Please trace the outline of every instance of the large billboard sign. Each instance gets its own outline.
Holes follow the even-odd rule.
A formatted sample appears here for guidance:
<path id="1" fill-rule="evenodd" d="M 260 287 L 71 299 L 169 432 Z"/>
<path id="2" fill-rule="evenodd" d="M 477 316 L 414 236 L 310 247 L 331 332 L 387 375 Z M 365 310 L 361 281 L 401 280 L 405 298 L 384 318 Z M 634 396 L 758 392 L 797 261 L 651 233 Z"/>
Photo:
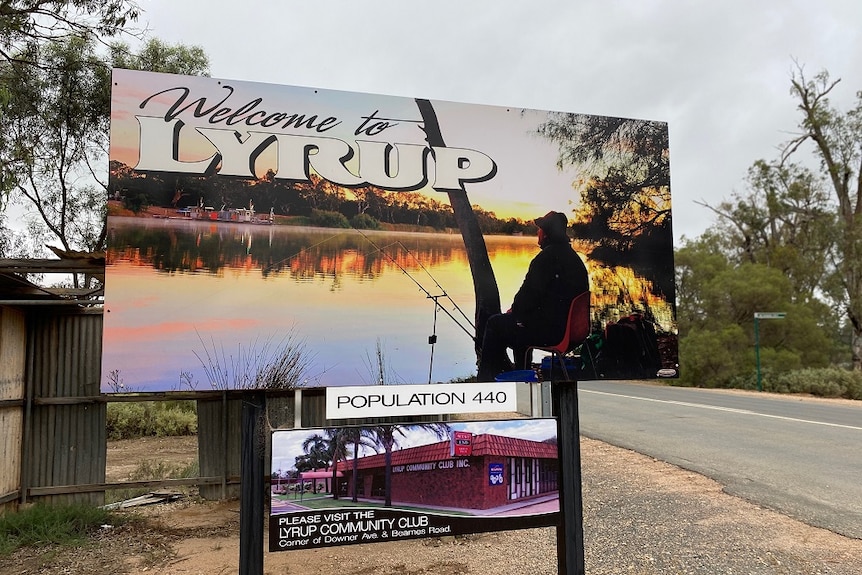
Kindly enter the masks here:
<path id="1" fill-rule="evenodd" d="M 668 132 L 665 123 L 122 70 L 113 71 L 103 374 L 102 391 L 205 390 L 288 385 L 333 386 L 378 383 L 436 383 L 474 377 L 486 319 L 510 305 L 538 248 L 534 219 L 552 210 L 565 214 L 573 247 L 587 265 L 592 302 L 592 332 L 583 347 L 580 378 L 636 379 L 675 375 L 678 365 L 673 275 Z"/>
<path id="2" fill-rule="evenodd" d="M 277 551 L 558 525 L 560 518 L 556 422 L 553 418 L 442 423 L 397 423 L 362 427 L 280 430 L 272 434 L 272 458 L 269 531 L 269 551 Z M 453 437 L 463 445 L 469 441 L 470 451 L 452 452 Z"/>

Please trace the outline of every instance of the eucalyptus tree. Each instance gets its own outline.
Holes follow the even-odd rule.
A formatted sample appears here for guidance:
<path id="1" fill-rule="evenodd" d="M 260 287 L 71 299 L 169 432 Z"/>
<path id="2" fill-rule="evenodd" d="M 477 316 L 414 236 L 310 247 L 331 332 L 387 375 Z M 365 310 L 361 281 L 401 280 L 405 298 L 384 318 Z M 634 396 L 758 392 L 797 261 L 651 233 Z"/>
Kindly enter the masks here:
<path id="1" fill-rule="evenodd" d="M 0 151 L 4 184 L 14 199 L 35 213 L 43 241 L 58 242 L 63 250 L 95 251 L 104 244 L 104 189 L 100 184 L 97 162 L 103 157 L 109 120 L 103 105 L 104 86 L 107 81 L 105 63 L 96 55 L 93 40 L 81 37 L 48 42 L 31 50 L 29 56 L 42 64 L 21 69 L 0 62 L 0 84 L 5 85 L 9 97 L 3 102 L 2 111 L 6 144 Z"/>
<path id="2" fill-rule="evenodd" d="M 73 35 L 26 47 L 19 60 L 26 58 L 36 64 L 29 66 L 19 66 L 10 61 L 0 61 L 0 82 L 5 94 L 0 103 L 4 126 L 3 135 L 0 139 L 0 177 L 4 189 L 27 210 L 31 234 L 42 239 L 42 243 L 59 243 L 61 250 L 97 251 L 104 249 L 106 233 L 106 200 L 110 119 L 111 68 L 114 63 L 133 68 L 156 68 L 161 71 L 189 74 L 207 74 L 208 59 L 200 48 L 168 45 L 158 40 L 147 41 L 138 53 L 133 53 L 125 44 L 117 43 L 111 46 L 109 55 L 105 55 L 92 35 Z"/>
<path id="3" fill-rule="evenodd" d="M 815 297 L 816 292 L 822 292 L 830 274 L 834 269 L 834 248 L 838 237 L 834 207 L 824 180 L 807 167 L 794 163 L 768 162 L 760 159 L 749 169 L 744 190 L 733 195 L 731 200 L 712 205 L 705 202 L 697 202 L 714 212 L 719 218 L 713 229 L 713 235 L 726 255 L 735 263 L 757 263 L 778 269 L 790 279 L 794 300 L 807 301 Z"/>
<path id="4" fill-rule="evenodd" d="M 110 38 L 130 31 L 130 25 L 137 20 L 140 14 L 140 9 L 135 2 L 128 0 L 3 0 L 0 4 L 0 60 L 23 66 L 42 66 L 40 60 L 28 58 L 32 54 L 25 48 L 72 36 Z"/>
<path id="5" fill-rule="evenodd" d="M 0 104 L 3 108 L 4 123 L 10 116 L 8 107 L 19 94 L 19 82 L 25 81 L 33 69 L 46 69 L 49 65 L 44 58 L 44 46 L 73 38 L 109 39 L 122 34 L 138 34 L 131 26 L 139 18 L 140 10 L 136 3 L 128 0 L 3 0 L 0 5 Z M 8 138 L 6 125 L 0 132 L 0 208 L 18 180 L 7 169 L 10 161 L 23 160 L 28 151 L 17 146 L 13 138 Z"/>
<path id="6" fill-rule="evenodd" d="M 810 79 L 805 76 L 802 66 L 798 64 L 791 80 L 791 94 L 796 98 L 801 117 L 798 134 L 784 145 L 780 158 L 785 164 L 802 153 L 806 144 L 813 144 L 813 153 L 819 161 L 820 172 L 829 185 L 837 208 L 837 226 L 835 284 L 840 288 L 832 293 L 843 307 L 852 330 L 851 341 L 852 366 L 856 370 L 862 370 L 862 91 L 858 92 L 854 106 L 844 113 L 830 103 L 829 97 L 840 81 L 831 79 L 827 71 L 822 71 Z"/>
<path id="7" fill-rule="evenodd" d="M 836 330 L 834 318 L 827 306 L 815 299 L 807 301 L 795 298 L 792 279 L 779 269 L 762 263 L 731 260 L 721 249 L 719 236 L 710 230 L 699 239 L 685 242 L 676 252 L 680 341 L 681 383 L 689 385 L 726 387 L 744 385 L 755 372 L 755 346 L 758 342 L 763 368 L 777 372 L 813 367 L 827 367 L 834 359 L 834 345 L 832 337 Z M 760 323 L 760 342 L 755 341 L 754 314 L 763 311 L 786 311 L 785 320 Z"/>

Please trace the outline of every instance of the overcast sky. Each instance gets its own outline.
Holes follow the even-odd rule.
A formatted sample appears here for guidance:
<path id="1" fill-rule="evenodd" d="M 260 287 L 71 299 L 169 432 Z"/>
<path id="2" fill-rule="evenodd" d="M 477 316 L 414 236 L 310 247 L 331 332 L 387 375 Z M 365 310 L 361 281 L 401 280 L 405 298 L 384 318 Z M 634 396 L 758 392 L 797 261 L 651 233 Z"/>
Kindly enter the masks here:
<path id="1" fill-rule="evenodd" d="M 669 123 L 675 239 L 698 236 L 714 219 L 710 211 L 695 204 L 699 200 L 715 203 L 744 188 L 747 168 L 757 159 L 775 159 L 778 145 L 790 138 L 800 118 L 788 90 L 795 58 L 811 76 L 824 69 L 842 80 L 831 101 L 846 111 L 862 86 L 862 3 L 858 0 L 532 0 L 438 0 L 429 4 L 402 0 L 271 1 L 257 0 L 140 0 L 151 37 L 203 47 L 211 59 L 212 77 L 474 103 L 657 120 Z"/>

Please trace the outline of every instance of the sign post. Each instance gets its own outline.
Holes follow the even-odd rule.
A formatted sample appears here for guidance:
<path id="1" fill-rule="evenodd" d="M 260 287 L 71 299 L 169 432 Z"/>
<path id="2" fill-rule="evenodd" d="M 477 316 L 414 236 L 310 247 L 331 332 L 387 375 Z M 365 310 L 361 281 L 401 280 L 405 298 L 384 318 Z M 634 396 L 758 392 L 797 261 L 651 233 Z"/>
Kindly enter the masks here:
<path id="1" fill-rule="evenodd" d="M 577 381 L 555 381 L 552 376 L 551 384 L 554 413 L 557 417 L 559 466 L 560 474 L 559 478 L 560 522 L 557 533 L 558 574 L 563 575 L 585 575 L 585 565 L 583 518 L 582 481 L 579 428 Z"/>
<path id="2" fill-rule="evenodd" d="M 760 361 L 759 342 L 759 319 L 784 319 L 787 313 L 783 312 L 754 312 L 754 319 L 755 348 L 756 360 L 757 391 L 762 391 L 762 378 Z"/>
<path id="3" fill-rule="evenodd" d="M 264 393 L 257 391 L 244 395 L 242 404 L 241 475 L 240 516 L 240 536 L 239 575 L 263 575 L 264 504 L 264 493 L 261 487 L 264 483 L 264 450 L 261 425 L 264 418 L 266 401 Z"/>

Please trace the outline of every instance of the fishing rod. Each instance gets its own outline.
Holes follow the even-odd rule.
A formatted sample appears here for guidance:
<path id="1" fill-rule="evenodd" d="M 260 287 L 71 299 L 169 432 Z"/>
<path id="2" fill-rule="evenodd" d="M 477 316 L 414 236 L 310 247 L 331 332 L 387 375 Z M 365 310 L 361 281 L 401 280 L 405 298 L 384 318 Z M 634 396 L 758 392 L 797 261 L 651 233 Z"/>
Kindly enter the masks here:
<path id="1" fill-rule="evenodd" d="M 435 314 L 437 306 L 443 310 L 458 327 L 463 331 L 475 342 L 475 336 L 447 309 L 443 305 L 439 303 L 439 298 L 444 297 L 451 301 L 457 309 L 457 305 L 440 285 L 434 280 L 435 284 L 444 293 L 435 296 L 429 291 L 418 281 L 394 258 L 384 251 L 386 247 L 397 245 L 404 246 L 399 242 L 394 242 L 384 247 L 380 247 L 363 232 L 357 229 L 356 231 L 373 247 L 392 263 L 425 293 L 426 297 L 433 300 L 435 304 Z M 474 327 L 468 318 L 467 323 Z M 436 339 L 436 335 L 430 336 Z M 459 308 L 459 312 L 463 313 Z M 433 344 L 434 342 L 428 341 Z"/>
<path id="2" fill-rule="evenodd" d="M 461 315 L 468 324 L 475 330 L 475 326 L 469 318 L 452 298 L 447 295 L 445 289 L 441 286 L 427 268 L 422 263 L 419 258 L 400 241 L 396 243 L 413 258 L 417 265 L 422 269 L 441 291 L 443 291 L 445 296 L 451 302 L 454 307 Z"/>
<path id="3" fill-rule="evenodd" d="M 437 324 L 438 310 L 443 310 L 452 320 L 457 325 L 468 335 L 475 344 L 476 338 L 471 332 L 467 330 L 455 316 L 439 302 L 440 298 L 447 298 L 461 314 L 469 325 L 475 329 L 472 323 L 457 304 L 415 255 L 399 241 L 388 244 L 385 248 L 396 245 L 408 253 L 420 267 L 431 279 L 442 294 L 438 295 L 433 295 L 397 261 L 360 230 L 355 230 L 380 253 L 388 259 L 424 292 L 427 298 L 434 301 L 434 311 L 432 335 L 428 336 L 428 342 L 431 346 L 429 366 L 428 384 L 432 382 L 434 356 L 437 339 L 436 328 Z"/>

